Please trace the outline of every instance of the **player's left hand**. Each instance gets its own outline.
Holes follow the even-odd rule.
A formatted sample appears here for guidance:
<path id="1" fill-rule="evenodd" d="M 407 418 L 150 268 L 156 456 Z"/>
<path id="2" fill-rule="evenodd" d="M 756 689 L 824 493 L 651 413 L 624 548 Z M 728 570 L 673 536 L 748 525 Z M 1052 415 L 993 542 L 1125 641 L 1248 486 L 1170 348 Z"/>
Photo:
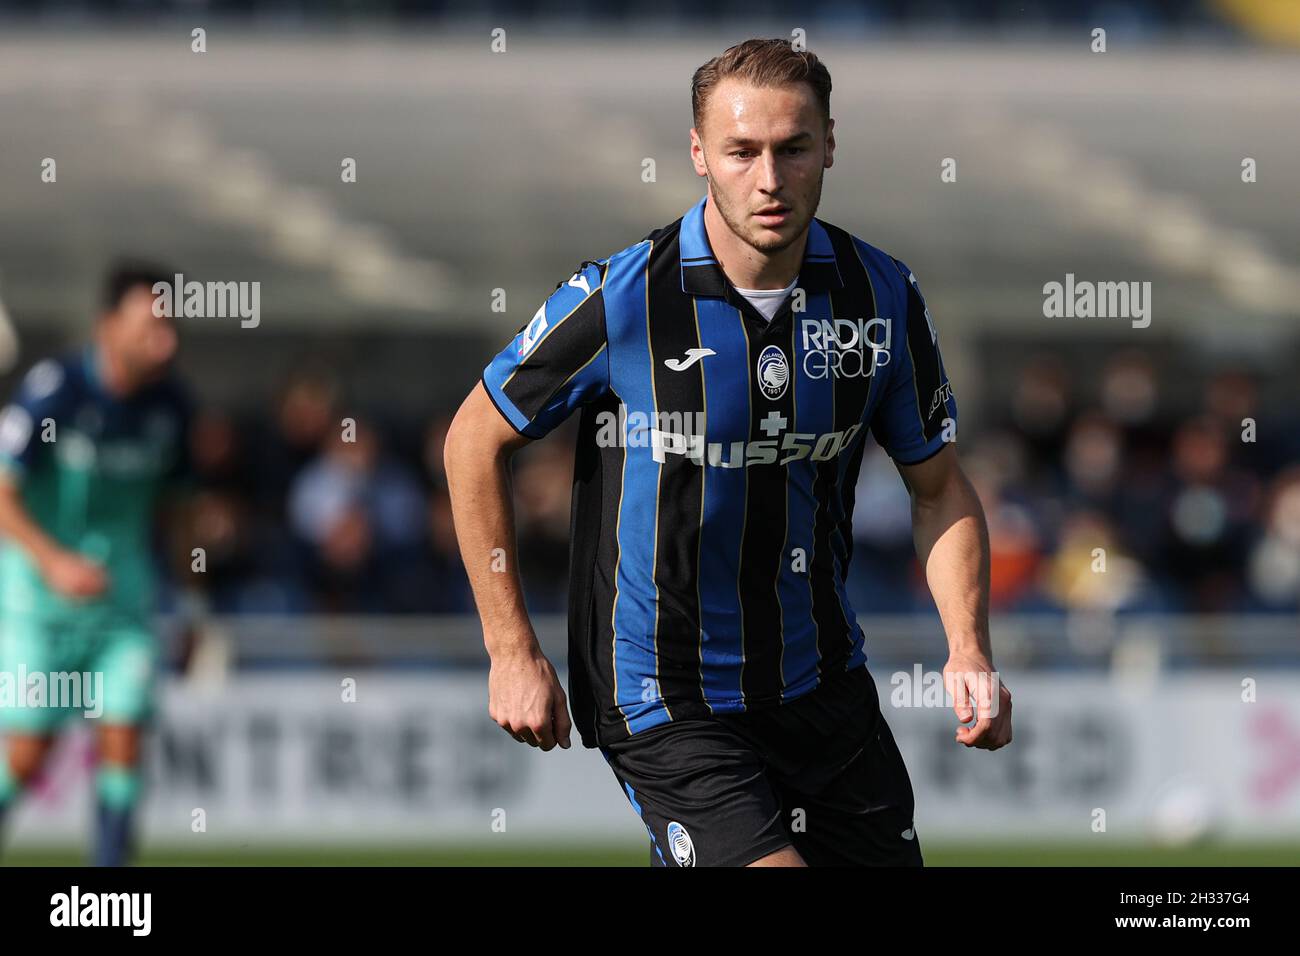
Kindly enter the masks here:
<path id="1" fill-rule="evenodd" d="M 62 596 L 76 600 L 83 600 L 98 597 L 108 589 L 109 583 L 106 569 L 100 564 L 72 551 L 58 549 L 43 558 L 39 565 L 41 573 L 49 588 Z"/>
<path id="2" fill-rule="evenodd" d="M 954 700 L 954 710 L 961 725 L 956 730 L 955 740 L 967 747 L 996 750 L 1010 743 L 1012 739 L 1012 699 L 1009 689 L 1002 681 L 989 660 L 981 654 L 952 654 L 944 668 L 944 687 Z M 976 723 L 968 726 L 973 718 Z"/>

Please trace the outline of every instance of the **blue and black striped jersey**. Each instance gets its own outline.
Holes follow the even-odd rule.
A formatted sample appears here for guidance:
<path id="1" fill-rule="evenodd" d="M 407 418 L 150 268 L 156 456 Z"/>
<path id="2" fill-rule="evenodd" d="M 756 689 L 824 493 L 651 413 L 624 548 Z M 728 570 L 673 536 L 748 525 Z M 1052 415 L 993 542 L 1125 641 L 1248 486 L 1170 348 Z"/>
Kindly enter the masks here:
<path id="1" fill-rule="evenodd" d="M 557 289 L 483 372 L 484 386 L 501 413 L 521 434 L 539 439 L 581 407 L 572 516 L 569 623 L 571 706 L 585 746 L 599 746 L 669 721 L 772 706 L 810 692 L 828 672 L 865 663 L 864 637 L 846 595 L 854 491 L 868 431 L 897 463 L 918 464 L 955 439 L 957 409 L 929 315 L 915 279 L 904 264 L 831 224 L 813 219 L 796 290 L 769 324 L 736 290 L 712 255 L 703 223 L 704 199 L 681 219 L 607 259 L 588 261 Z"/>

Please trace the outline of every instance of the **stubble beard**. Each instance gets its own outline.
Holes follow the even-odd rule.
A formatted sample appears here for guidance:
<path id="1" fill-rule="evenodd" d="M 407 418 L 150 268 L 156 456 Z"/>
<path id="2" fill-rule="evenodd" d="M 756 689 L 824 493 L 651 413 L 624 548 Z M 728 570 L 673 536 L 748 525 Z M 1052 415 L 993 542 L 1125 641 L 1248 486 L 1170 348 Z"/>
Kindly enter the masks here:
<path id="1" fill-rule="evenodd" d="M 825 172 L 824 166 L 819 172 L 818 180 L 808 203 L 806 217 L 788 239 L 778 238 L 768 240 L 758 239 L 747 231 L 745 223 L 731 206 L 723 193 L 716 188 L 711 175 L 706 172 L 706 179 L 709 185 L 710 196 L 714 199 L 719 213 L 731 232 L 756 251 L 769 255 L 779 252 L 794 243 L 809 225 L 819 207 Z"/>

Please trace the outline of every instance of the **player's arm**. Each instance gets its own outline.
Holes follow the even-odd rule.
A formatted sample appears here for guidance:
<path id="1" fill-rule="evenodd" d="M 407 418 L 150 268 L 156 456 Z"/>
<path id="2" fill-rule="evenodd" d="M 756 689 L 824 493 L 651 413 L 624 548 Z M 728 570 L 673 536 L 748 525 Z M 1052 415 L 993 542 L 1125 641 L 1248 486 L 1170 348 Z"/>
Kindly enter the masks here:
<path id="1" fill-rule="evenodd" d="M 516 739 L 549 750 L 555 746 L 570 747 L 570 725 L 566 699 L 555 670 L 542 651 L 527 614 L 518 567 L 513 503 L 508 464 L 512 453 L 529 442 L 497 412 L 481 381 L 464 401 L 447 433 L 444 459 L 455 526 L 462 557 L 482 623 L 485 644 L 491 663 L 489 678 L 489 713 L 492 719 Z"/>
<path id="2" fill-rule="evenodd" d="M 1011 694 L 996 675 L 989 638 L 988 603 L 990 562 L 988 532 L 984 512 L 975 490 L 959 466 L 955 446 L 949 445 L 921 464 L 896 466 L 911 494 L 914 546 L 943 623 L 949 646 L 949 659 L 944 669 L 945 685 L 954 696 L 957 719 L 964 725 L 977 715 L 974 727 L 959 726 L 955 740 L 968 746 L 995 750 L 1011 740 Z"/>
<path id="3" fill-rule="evenodd" d="M 57 420 L 64 384 L 62 369 L 54 361 L 37 363 L 27 375 L 14 400 L 0 412 L 0 535 L 24 551 L 52 590 L 66 597 L 89 598 L 102 593 L 108 586 L 107 574 L 102 566 L 62 546 L 33 519 L 23 502 L 21 486 L 29 470 L 37 465 L 45 449 L 36 431 L 41 422 Z"/>
<path id="4" fill-rule="evenodd" d="M 462 404 L 449 429 L 444 454 L 458 540 L 483 626 L 487 650 L 491 656 L 530 655 L 541 652 L 528 618 L 519 577 L 513 503 L 509 471 L 510 456 L 530 440 L 516 432 L 495 409 L 480 381 Z"/>
<path id="5" fill-rule="evenodd" d="M 444 458 L 455 527 L 462 556 L 482 622 L 485 645 L 492 663 L 489 675 L 489 715 L 516 740 L 546 749 L 570 746 L 571 720 L 556 671 L 543 653 L 527 615 L 519 573 L 509 459 L 518 448 L 548 433 L 577 407 L 606 392 L 609 382 L 602 286 L 605 269 L 595 262 L 587 264 L 560 286 L 489 365 L 457 413 L 446 436 Z"/>
<path id="6" fill-rule="evenodd" d="M 24 507 L 20 488 L 9 474 L 0 474 L 0 534 L 25 551 L 51 589 L 67 597 L 92 597 L 101 593 L 108 584 L 108 579 L 101 566 L 62 546 L 41 529 Z"/>
<path id="7" fill-rule="evenodd" d="M 955 740 L 969 747 L 996 749 L 1011 741 L 1010 693 L 995 671 L 990 643 L 988 609 L 990 554 L 986 518 L 975 490 L 959 466 L 955 446 L 957 407 L 939 350 L 937 333 L 913 273 L 899 262 L 898 315 L 902 321 L 893 344 L 885 395 L 872 431 L 894 460 L 910 495 L 915 549 L 944 626 L 949 646 L 949 658 L 944 668 L 945 686 L 953 696 L 956 716 L 963 726 L 974 717 L 975 725 L 957 727 Z"/>

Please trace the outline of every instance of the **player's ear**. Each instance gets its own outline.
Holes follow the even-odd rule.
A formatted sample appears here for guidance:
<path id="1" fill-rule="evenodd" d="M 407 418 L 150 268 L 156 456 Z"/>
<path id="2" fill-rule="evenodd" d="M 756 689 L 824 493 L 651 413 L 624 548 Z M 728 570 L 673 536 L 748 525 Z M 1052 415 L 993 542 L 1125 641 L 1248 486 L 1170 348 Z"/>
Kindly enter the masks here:
<path id="1" fill-rule="evenodd" d="M 833 164 L 833 156 L 835 145 L 835 140 L 833 131 L 834 125 L 834 118 L 828 119 L 826 138 L 826 153 L 824 167 L 829 169 Z"/>
<path id="2" fill-rule="evenodd" d="M 694 167 L 697 174 L 702 177 L 707 176 L 708 172 L 707 165 L 705 161 L 702 139 L 695 127 L 690 128 L 691 148 L 691 156 Z"/>

